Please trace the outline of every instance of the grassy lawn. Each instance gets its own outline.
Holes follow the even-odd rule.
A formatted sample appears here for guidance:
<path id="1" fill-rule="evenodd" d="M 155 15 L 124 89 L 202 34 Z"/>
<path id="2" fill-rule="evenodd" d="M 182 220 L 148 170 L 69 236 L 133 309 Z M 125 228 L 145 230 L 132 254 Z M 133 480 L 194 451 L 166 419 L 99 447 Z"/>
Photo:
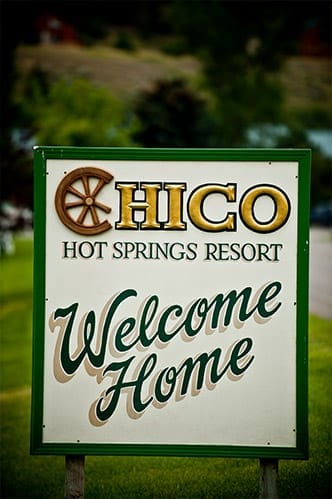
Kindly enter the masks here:
<path id="1" fill-rule="evenodd" d="M 1 498 L 62 498 L 64 487 L 64 457 L 29 456 L 30 411 L 32 290 L 32 241 L 23 239 L 17 241 L 16 255 L 0 258 L 1 281 L 0 340 L 1 390 L 0 394 L 1 414 Z M 85 493 L 87 498 L 195 498 L 258 498 L 259 478 L 259 460 L 229 459 L 130 457 L 86 457 Z M 311 315 L 310 320 L 310 396 L 309 401 L 310 459 L 306 461 L 281 461 L 279 467 L 279 498 L 331 498 L 331 398 L 330 393 L 332 361 L 331 337 L 332 323 Z"/>

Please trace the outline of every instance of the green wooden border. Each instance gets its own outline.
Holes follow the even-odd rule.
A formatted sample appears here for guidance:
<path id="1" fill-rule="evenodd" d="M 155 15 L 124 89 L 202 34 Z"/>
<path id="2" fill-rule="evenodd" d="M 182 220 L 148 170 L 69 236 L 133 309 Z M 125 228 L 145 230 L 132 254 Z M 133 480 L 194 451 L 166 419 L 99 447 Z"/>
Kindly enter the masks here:
<path id="1" fill-rule="evenodd" d="M 87 455 L 195 456 L 202 457 L 230 457 L 249 458 L 308 459 L 308 328 L 309 244 L 309 208 L 311 151 L 307 149 L 155 149 L 133 148 L 87 148 L 42 146 L 34 148 L 34 191 L 35 195 L 34 214 L 34 298 L 33 343 L 32 398 L 31 407 L 31 435 L 30 450 L 32 454 Z M 299 163 L 297 277 L 297 320 L 296 399 L 296 408 L 297 430 L 296 447 L 278 447 L 202 445 L 134 444 L 46 444 L 42 442 L 43 419 L 44 336 L 45 302 L 45 244 L 46 222 L 46 159 L 124 160 L 207 161 L 282 161 L 286 162 L 294 161 Z"/>
<path id="2" fill-rule="evenodd" d="M 32 387 L 31 410 L 31 450 L 37 449 L 42 441 L 43 413 L 43 383 L 44 361 L 44 344 L 45 292 L 45 255 L 46 213 L 46 162 L 44 153 L 42 149 L 35 149 L 34 154 L 34 263 L 33 274 L 34 278 L 33 316 L 33 347 L 32 370 Z"/>

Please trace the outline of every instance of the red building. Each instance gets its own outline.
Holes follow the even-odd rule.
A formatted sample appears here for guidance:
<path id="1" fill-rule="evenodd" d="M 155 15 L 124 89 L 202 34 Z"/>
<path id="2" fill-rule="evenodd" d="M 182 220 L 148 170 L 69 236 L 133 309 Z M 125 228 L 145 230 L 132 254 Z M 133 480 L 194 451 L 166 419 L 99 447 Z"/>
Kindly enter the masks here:
<path id="1" fill-rule="evenodd" d="M 79 40 L 78 36 L 74 27 L 59 17 L 55 15 L 51 14 L 42 14 L 36 19 L 35 24 L 35 28 L 37 32 L 39 37 L 40 43 L 45 44 L 54 43 L 58 43 L 79 44 Z"/>

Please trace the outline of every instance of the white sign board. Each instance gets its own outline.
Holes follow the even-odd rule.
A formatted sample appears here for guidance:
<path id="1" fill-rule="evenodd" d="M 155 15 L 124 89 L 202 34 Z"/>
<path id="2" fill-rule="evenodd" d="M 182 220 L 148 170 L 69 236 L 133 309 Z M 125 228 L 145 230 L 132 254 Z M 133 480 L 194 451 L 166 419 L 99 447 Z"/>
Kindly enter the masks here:
<path id="1" fill-rule="evenodd" d="M 36 148 L 36 246 L 34 380 L 32 451 L 38 453 L 126 454 L 227 455 L 270 457 L 305 457 L 307 445 L 306 428 L 306 350 L 309 151 L 142 150 L 50 148 Z"/>

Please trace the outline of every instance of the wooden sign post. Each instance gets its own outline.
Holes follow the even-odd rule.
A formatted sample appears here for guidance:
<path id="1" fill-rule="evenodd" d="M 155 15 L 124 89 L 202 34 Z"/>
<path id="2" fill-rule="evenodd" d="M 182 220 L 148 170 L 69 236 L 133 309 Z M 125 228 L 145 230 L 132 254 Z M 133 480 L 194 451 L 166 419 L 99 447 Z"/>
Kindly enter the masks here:
<path id="1" fill-rule="evenodd" d="M 270 460 L 307 458 L 308 452 L 307 417 L 307 344 L 310 152 L 306 150 L 137 149 L 36 147 L 35 152 L 35 251 L 33 372 L 31 452 L 37 454 L 63 454 L 67 456 L 67 484 L 78 481 L 77 490 L 82 488 L 83 460 L 69 456 L 101 455 L 230 456 L 262 459 L 261 489 L 267 494 L 276 478 L 276 468 Z"/>
<path id="2" fill-rule="evenodd" d="M 85 473 L 84 468 L 85 460 L 85 456 L 77 455 L 67 455 L 65 459 L 65 499 L 84 499 L 84 483 Z"/>
<path id="3" fill-rule="evenodd" d="M 278 460 L 274 459 L 260 459 L 260 486 L 259 499 L 278 499 L 277 479 L 278 475 Z"/>

